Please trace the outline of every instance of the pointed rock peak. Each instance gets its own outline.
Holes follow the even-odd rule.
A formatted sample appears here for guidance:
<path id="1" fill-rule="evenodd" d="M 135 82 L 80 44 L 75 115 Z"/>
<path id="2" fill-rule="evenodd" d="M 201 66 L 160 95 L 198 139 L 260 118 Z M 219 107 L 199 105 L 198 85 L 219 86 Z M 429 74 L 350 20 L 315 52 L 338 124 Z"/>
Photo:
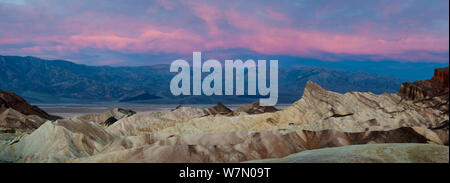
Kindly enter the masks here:
<path id="1" fill-rule="evenodd" d="M 254 102 L 246 105 L 249 105 L 259 107 L 260 106 L 260 102 L 259 101 L 255 101 L 257 102 Z"/>
<path id="2" fill-rule="evenodd" d="M 174 111 L 183 107 L 182 105 L 180 105 L 176 106 L 173 110 L 172 108 L 171 111 Z"/>
<path id="3" fill-rule="evenodd" d="M 8 108 L 2 112 L 0 112 L 0 114 L 4 115 L 5 116 L 10 115 L 25 116 L 25 115 L 11 108 Z"/>
<path id="4" fill-rule="evenodd" d="M 218 104 L 210 108 L 203 108 L 204 112 L 208 115 L 214 115 L 218 114 L 227 115 L 232 113 L 232 110 L 230 109 L 220 102 Z"/>
<path id="5" fill-rule="evenodd" d="M 305 86 L 305 92 L 308 91 L 324 91 L 326 90 L 322 88 L 322 87 L 315 83 L 309 80 L 309 82 L 308 80 Z"/>
<path id="6" fill-rule="evenodd" d="M 305 86 L 303 93 L 303 94 L 300 100 L 303 99 L 316 99 L 325 98 L 334 93 L 323 88 L 317 84 L 311 81 L 308 81 Z"/>
<path id="7" fill-rule="evenodd" d="M 218 103 L 218 104 L 211 109 L 213 109 L 220 113 L 227 113 L 232 112 L 232 110 L 225 106 L 223 103 L 219 102 Z"/>
<path id="8" fill-rule="evenodd" d="M 219 102 L 218 103 L 216 106 L 225 106 L 223 103 Z"/>
<path id="9" fill-rule="evenodd" d="M 114 108 L 113 111 L 117 113 L 121 113 L 126 115 L 129 116 L 136 114 L 136 112 L 132 110 L 119 108 Z"/>

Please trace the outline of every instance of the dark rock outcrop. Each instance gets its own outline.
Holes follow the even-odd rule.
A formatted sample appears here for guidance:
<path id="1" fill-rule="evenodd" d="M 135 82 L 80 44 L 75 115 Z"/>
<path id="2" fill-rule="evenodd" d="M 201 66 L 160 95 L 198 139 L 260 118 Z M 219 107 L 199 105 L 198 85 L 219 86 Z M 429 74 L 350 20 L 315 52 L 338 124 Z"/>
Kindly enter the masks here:
<path id="1" fill-rule="evenodd" d="M 242 106 L 232 112 L 235 114 L 239 114 L 240 112 L 244 112 L 250 114 L 259 114 L 269 112 L 274 112 L 278 111 L 278 109 L 272 106 L 262 106 L 258 103 L 260 102 L 259 101 L 255 102 Z"/>
<path id="2" fill-rule="evenodd" d="M 449 67 L 444 67 L 446 68 L 439 68 L 435 69 L 434 74 L 434 75 L 431 80 L 435 82 L 440 83 L 444 85 L 446 84 L 446 85 L 448 89 L 449 77 Z"/>
<path id="3" fill-rule="evenodd" d="M 21 97 L 14 93 L 0 90 L 0 133 L 6 133 L 27 132 L 31 131 L 39 127 L 48 120 L 56 120 L 61 118 L 57 116 L 50 115 L 41 109 L 36 106 L 31 105 L 25 100 Z"/>
<path id="4" fill-rule="evenodd" d="M 218 104 L 210 108 L 205 108 L 206 112 L 212 115 L 220 114 L 223 115 L 227 115 L 232 113 L 232 110 L 230 109 L 220 102 Z"/>
<path id="5" fill-rule="evenodd" d="M 11 108 L 25 115 L 35 115 L 45 119 L 52 120 L 60 119 L 60 117 L 56 116 L 50 115 L 41 109 L 36 106 L 30 105 L 26 100 L 14 93 L 1 90 L 0 91 L 0 113 L 3 112 L 9 108 Z"/>
<path id="6" fill-rule="evenodd" d="M 135 111 L 119 108 L 115 108 L 110 110 L 103 113 L 98 113 L 82 115 L 83 116 L 74 117 L 74 119 L 84 121 L 89 121 L 101 124 L 108 126 L 123 118 L 129 117 L 137 113 Z"/>
<path id="7" fill-rule="evenodd" d="M 434 75 L 431 80 L 417 81 L 410 83 L 403 83 L 398 93 L 398 94 L 404 98 L 414 100 L 429 99 L 437 96 L 448 95 L 449 91 L 449 67 L 444 68 L 439 68 L 435 69 Z"/>
<path id="8" fill-rule="evenodd" d="M 197 108 L 185 107 L 181 105 L 179 105 L 170 111 L 174 111 L 187 109 L 198 110 L 205 115 L 201 115 L 203 116 L 216 115 L 231 115 L 233 111 L 220 102 L 214 106 L 209 108 Z"/>

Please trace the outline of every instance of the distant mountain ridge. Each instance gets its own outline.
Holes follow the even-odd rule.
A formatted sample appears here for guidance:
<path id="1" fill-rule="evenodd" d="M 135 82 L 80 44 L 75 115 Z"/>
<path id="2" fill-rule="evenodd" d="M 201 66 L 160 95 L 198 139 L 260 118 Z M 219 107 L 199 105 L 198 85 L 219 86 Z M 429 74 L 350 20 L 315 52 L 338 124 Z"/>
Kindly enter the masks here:
<path id="1" fill-rule="evenodd" d="M 184 104 L 189 103 L 196 104 L 216 103 L 221 101 L 225 103 L 248 103 L 256 101 L 259 96 L 173 96 L 170 92 L 169 85 L 172 78 L 176 73 L 169 73 L 169 65 L 162 65 L 131 67 L 89 66 L 62 60 L 47 60 L 34 57 L 0 56 L 0 88 L 17 93 L 32 102 L 45 102 L 113 101 L 140 102 L 147 102 L 165 104 Z M 310 80 L 321 85 L 328 90 L 342 93 L 352 91 L 367 91 L 375 93 L 395 93 L 404 80 L 393 77 L 356 71 L 347 71 L 317 67 L 291 66 L 279 68 L 279 98 L 278 103 L 290 103 L 299 99 L 301 95 L 306 82 Z M 204 72 L 203 76 L 208 74 Z"/>
<path id="2" fill-rule="evenodd" d="M 315 58 L 306 56 L 297 56 L 281 54 L 264 54 L 249 49 L 241 48 L 206 50 L 201 52 L 203 60 L 214 59 L 221 61 L 229 59 L 237 59 L 246 60 L 248 59 L 279 60 L 279 67 L 305 66 L 314 67 L 324 67 L 332 69 L 336 69 L 352 71 L 363 71 L 371 73 L 391 76 L 399 78 L 409 82 L 429 79 L 433 74 L 433 68 L 440 68 L 448 66 L 448 62 L 438 62 L 430 60 L 423 60 L 413 61 L 384 59 L 380 58 L 375 55 L 356 55 L 334 54 L 323 52 L 317 52 L 318 55 L 323 55 L 323 58 Z M 139 55 L 127 53 L 114 54 L 114 57 L 107 59 L 124 60 L 128 62 L 112 63 L 115 66 L 123 66 L 123 64 L 131 64 L 125 66 L 138 66 L 160 64 L 166 64 L 170 61 L 181 59 L 191 62 L 193 54 L 191 53 L 176 54 L 172 53 L 164 53 Z M 94 58 L 90 59 L 73 58 L 83 63 L 97 63 Z M 425 53 L 428 54 L 441 55 L 448 58 L 448 52 L 446 53 Z M 410 55 L 419 54 L 416 51 Z"/>

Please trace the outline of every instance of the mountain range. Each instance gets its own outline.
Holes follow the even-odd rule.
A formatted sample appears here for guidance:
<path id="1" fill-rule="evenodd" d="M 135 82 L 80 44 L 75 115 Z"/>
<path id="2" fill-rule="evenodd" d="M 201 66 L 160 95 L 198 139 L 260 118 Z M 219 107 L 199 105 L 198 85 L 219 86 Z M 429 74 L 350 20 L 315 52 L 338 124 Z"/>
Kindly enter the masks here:
<path id="1" fill-rule="evenodd" d="M 195 104 L 204 104 L 221 102 L 228 103 L 249 103 L 255 101 L 262 96 L 180 96 L 174 97 L 170 92 L 169 85 L 172 78 L 176 73 L 169 72 L 170 65 L 136 66 L 132 67 L 122 66 L 115 67 L 107 66 L 89 66 L 62 60 L 47 60 L 34 57 L 0 56 L 0 89 L 15 92 L 29 101 L 35 103 L 111 101 L 171 104 L 177 103 L 182 104 L 190 103 Z M 307 81 L 312 81 L 331 91 L 342 93 L 351 91 L 372 92 L 376 94 L 387 93 L 395 93 L 405 79 L 389 76 L 357 71 L 350 71 L 313 66 L 286 66 L 280 65 L 279 72 L 279 98 L 278 103 L 291 103 L 299 99 Z"/>

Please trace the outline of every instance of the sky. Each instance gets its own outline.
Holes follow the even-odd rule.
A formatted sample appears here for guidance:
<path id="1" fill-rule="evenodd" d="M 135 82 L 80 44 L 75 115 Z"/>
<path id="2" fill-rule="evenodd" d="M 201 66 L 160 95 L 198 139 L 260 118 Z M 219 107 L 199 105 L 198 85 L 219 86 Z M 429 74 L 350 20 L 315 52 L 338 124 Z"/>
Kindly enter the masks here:
<path id="1" fill-rule="evenodd" d="M 347 60 L 356 58 L 367 61 L 393 60 L 401 62 L 421 62 L 444 63 L 449 61 L 449 0 L 397 0 L 393 1 L 375 0 L 368 1 L 354 0 L 286 0 L 272 1 L 250 0 L 205 1 L 183 0 L 132 0 L 79 0 L 75 1 L 59 0 L 0 0 L 0 55 L 33 56 L 52 59 L 64 59 L 79 63 L 91 65 L 149 65 L 157 63 L 170 63 L 179 56 L 188 55 L 195 51 L 208 51 L 232 55 L 230 52 L 250 52 L 265 55 L 282 55 L 331 61 Z"/>

